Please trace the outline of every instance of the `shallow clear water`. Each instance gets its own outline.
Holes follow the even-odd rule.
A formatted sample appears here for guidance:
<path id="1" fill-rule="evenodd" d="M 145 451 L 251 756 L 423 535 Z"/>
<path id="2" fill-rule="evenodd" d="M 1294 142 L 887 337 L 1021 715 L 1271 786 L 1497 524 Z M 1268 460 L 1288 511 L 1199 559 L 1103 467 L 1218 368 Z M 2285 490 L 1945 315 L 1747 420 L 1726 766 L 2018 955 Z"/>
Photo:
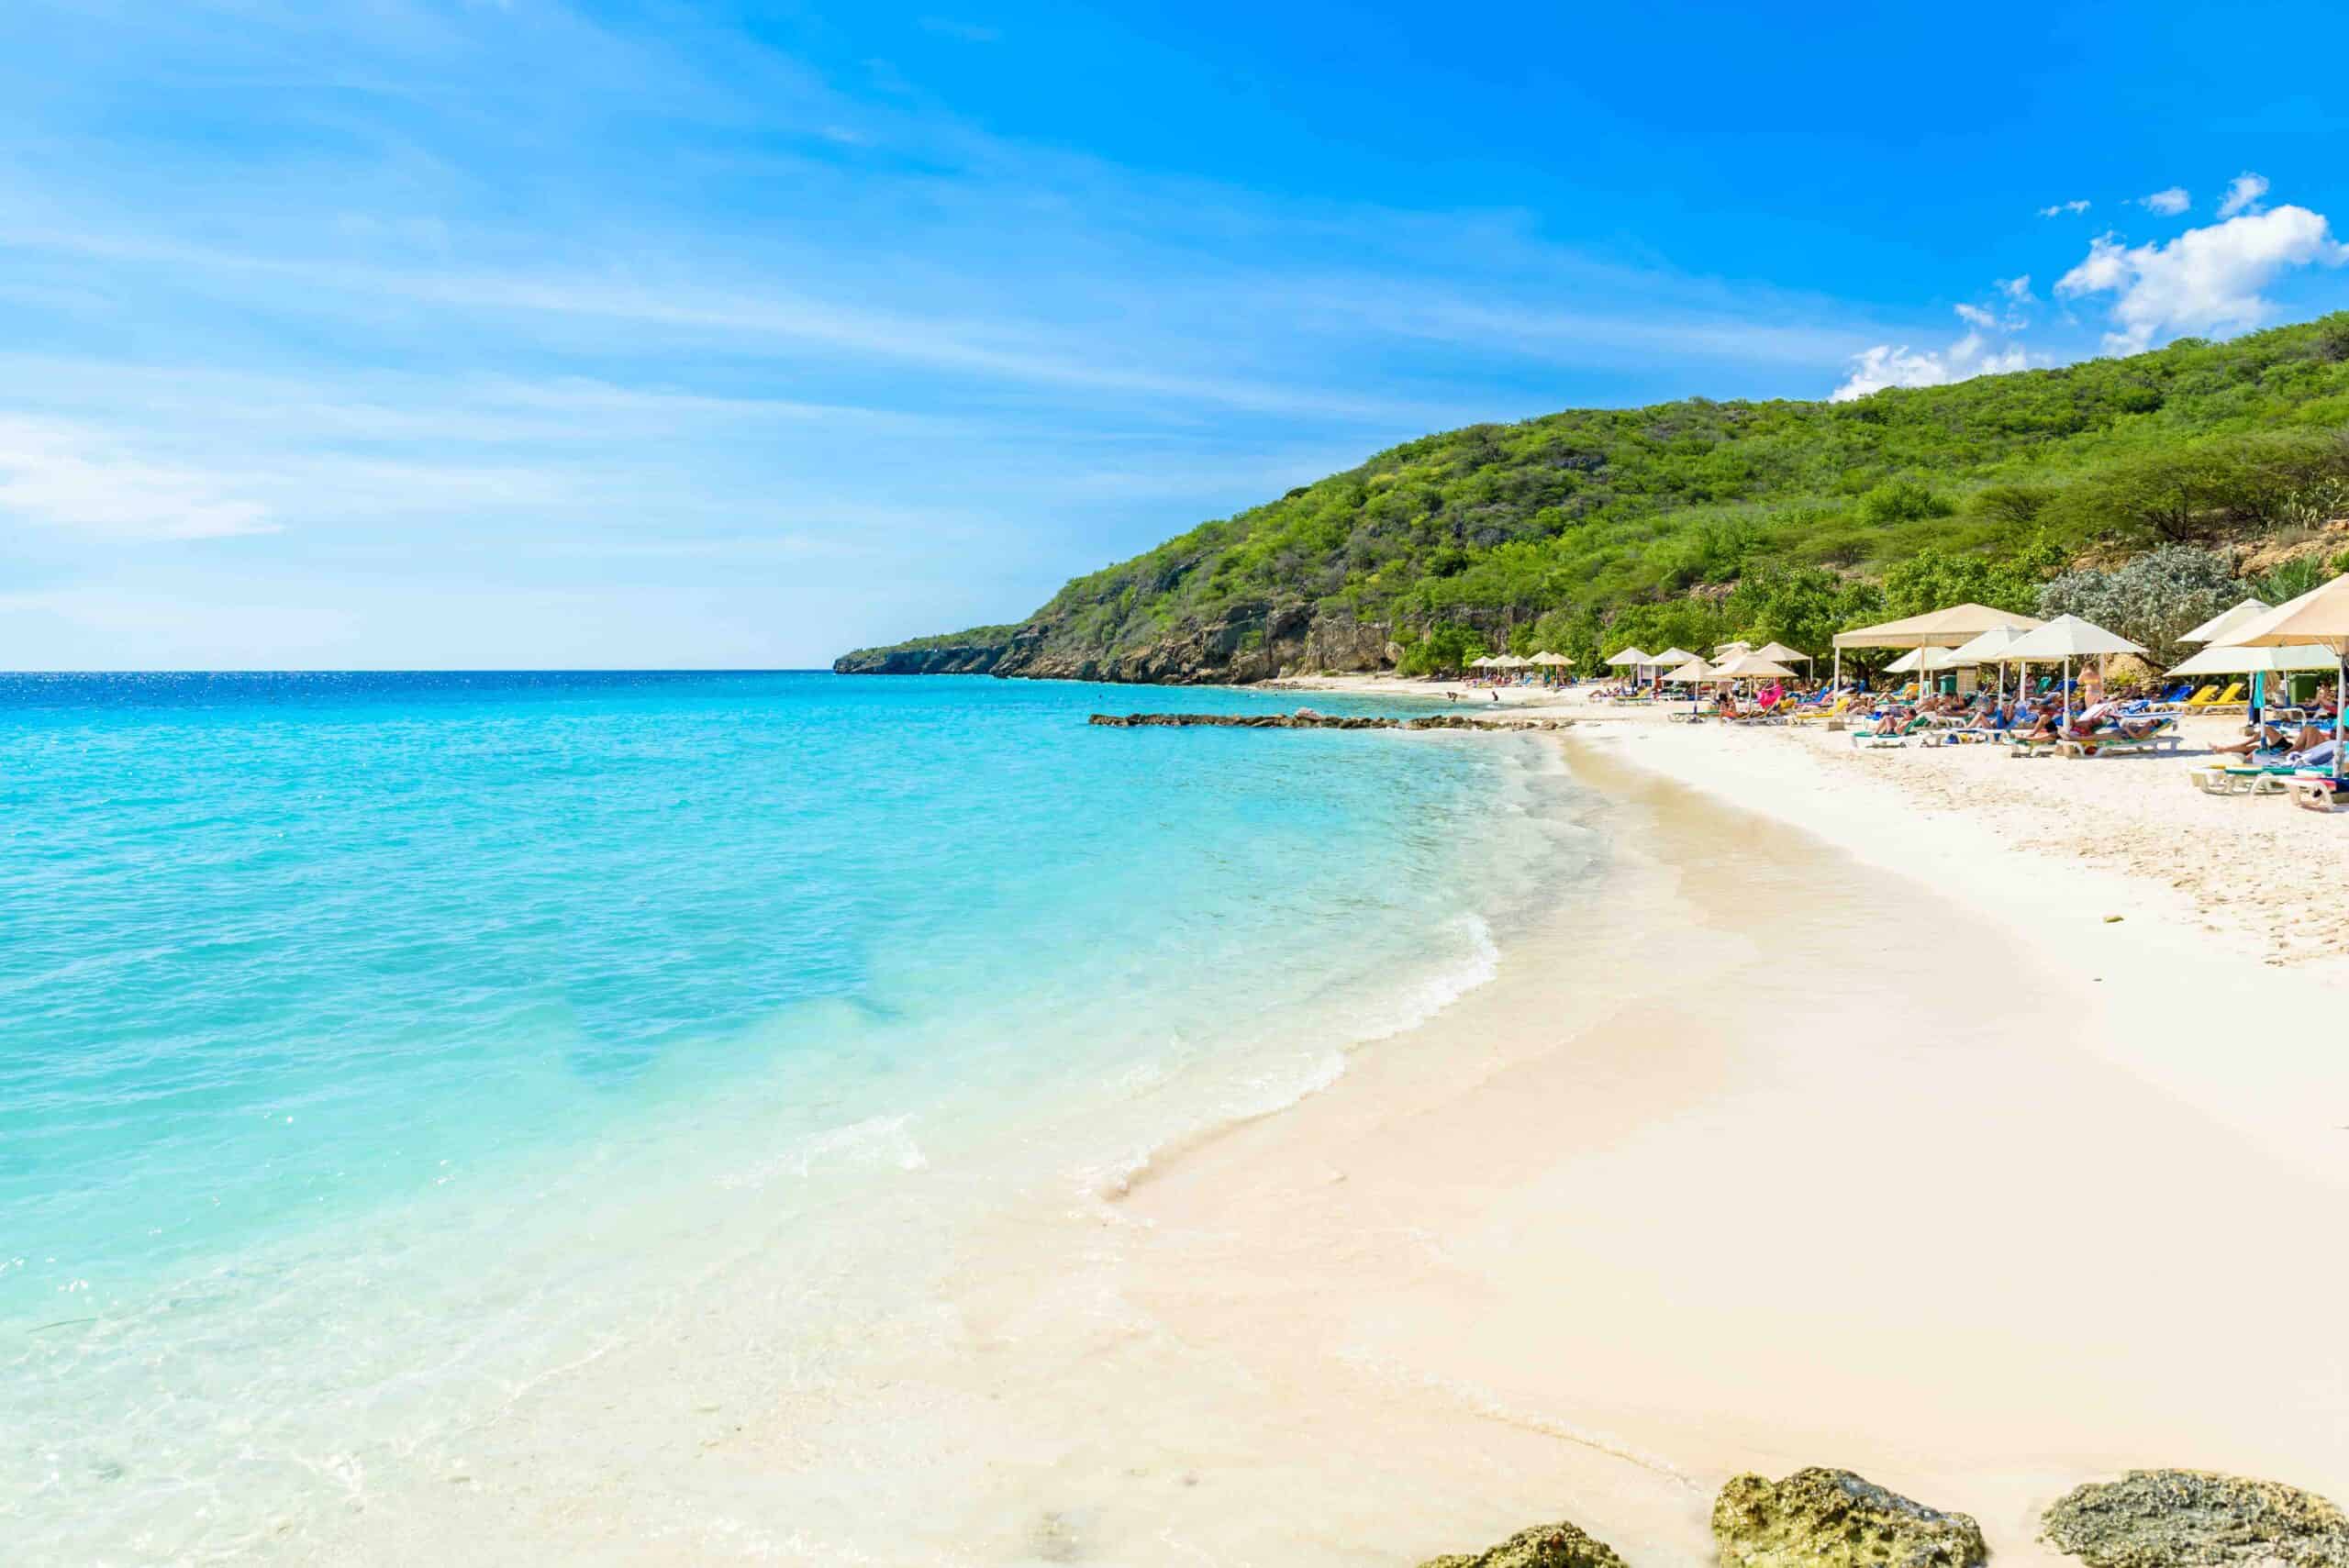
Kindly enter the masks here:
<path id="1" fill-rule="evenodd" d="M 1286 709 L 1294 696 L 949 679 L 562 674 L 0 678 L 0 1524 L 38 1559 L 229 1557 L 353 1494 L 366 1459 L 375 1479 L 497 1402 L 639 1332 L 665 1300 L 748 1247 L 843 1280 L 783 1308 L 829 1332 L 890 1270 L 893 1240 L 861 1229 L 892 1184 L 1108 1183 L 1171 1138 L 1283 1104 L 1341 1069 L 1344 1049 L 1423 1014 L 1488 973 L 1496 933 L 1573 873 L 1580 849 L 1541 807 L 1548 754 L 1531 740 L 1367 733 L 1088 729 L 1095 708 Z"/>

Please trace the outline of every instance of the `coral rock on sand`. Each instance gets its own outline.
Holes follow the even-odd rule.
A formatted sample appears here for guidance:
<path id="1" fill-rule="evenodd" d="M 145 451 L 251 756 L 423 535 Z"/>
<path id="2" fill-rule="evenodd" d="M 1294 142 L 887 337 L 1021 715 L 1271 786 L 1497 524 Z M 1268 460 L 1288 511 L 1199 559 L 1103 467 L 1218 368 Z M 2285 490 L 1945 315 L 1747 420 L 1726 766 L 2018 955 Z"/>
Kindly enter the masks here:
<path id="1" fill-rule="evenodd" d="M 2349 1568 L 2349 1516 L 2321 1497 L 2281 1485 L 2186 1470 L 2132 1471 L 2121 1481 L 2081 1485 L 2051 1507 L 2043 1518 L 2043 1540 L 2098 1568 Z"/>
<path id="2" fill-rule="evenodd" d="M 1776 1483 L 1755 1474 L 1739 1475 L 1723 1487 L 1715 1503 L 1710 1522 L 1724 1568 L 1973 1568 L 1986 1560 L 1987 1548 L 1977 1524 L 1968 1516 L 1940 1512 L 1874 1485 L 1847 1471 L 1808 1468 Z"/>
<path id="3" fill-rule="evenodd" d="M 1478 1555 L 1446 1555 L 1428 1561 L 1420 1568 L 1625 1568 L 1616 1551 L 1568 1522 L 1531 1528 Z"/>

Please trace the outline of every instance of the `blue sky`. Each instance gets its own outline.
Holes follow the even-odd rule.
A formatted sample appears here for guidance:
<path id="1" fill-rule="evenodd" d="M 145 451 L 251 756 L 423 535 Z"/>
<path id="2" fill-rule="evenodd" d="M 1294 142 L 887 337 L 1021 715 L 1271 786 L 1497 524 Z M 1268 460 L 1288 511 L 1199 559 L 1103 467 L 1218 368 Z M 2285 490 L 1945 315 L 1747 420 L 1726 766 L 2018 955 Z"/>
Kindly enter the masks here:
<path id="1" fill-rule="evenodd" d="M 2154 5 L 1868 8 L 1123 5 L 642 6 L 406 1 L 12 3 L 0 64 L 0 668 L 809 665 L 853 644 L 1022 615 L 1066 579 L 1427 430 L 1593 403 L 1847 395 L 2241 329 L 2349 306 L 2349 261 L 2327 218 L 2343 201 L 2342 99 L 2307 62 L 2338 57 L 2349 22 L 2310 6 Z"/>

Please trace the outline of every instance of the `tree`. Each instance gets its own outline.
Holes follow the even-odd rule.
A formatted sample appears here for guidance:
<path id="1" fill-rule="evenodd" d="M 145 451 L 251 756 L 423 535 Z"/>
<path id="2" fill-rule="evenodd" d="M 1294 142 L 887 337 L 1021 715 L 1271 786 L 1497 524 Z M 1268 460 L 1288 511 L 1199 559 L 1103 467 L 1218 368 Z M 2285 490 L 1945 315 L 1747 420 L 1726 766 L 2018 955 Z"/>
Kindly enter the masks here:
<path id="1" fill-rule="evenodd" d="M 1824 656 L 1837 631 L 1872 617 L 1882 610 L 1883 594 L 1876 584 L 1863 579 L 1847 579 L 1823 568 L 1773 566 L 1759 569 L 1744 579 L 1722 608 L 1742 637 L 1757 643 L 1776 642 Z"/>
<path id="2" fill-rule="evenodd" d="M 1926 549 L 1887 571 L 1883 583 L 1884 610 L 1891 618 L 1901 618 L 1965 603 L 1977 603 L 2020 614 L 2030 613 L 2037 601 L 2041 585 L 2063 568 L 2066 560 L 2059 548 L 2043 538 L 2005 558 L 1954 554 L 1936 549 Z"/>
<path id="3" fill-rule="evenodd" d="M 2174 663 L 2188 649 L 2179 639 L 2183 633 L 2222 612 L 2244 596 L 2245 589 L 2221 556 L 2206 550 L 2175 546 L 2155 550 L 2110 571 L 2089 570 L 2068 573 L 2049 582 L 2039 592 L 2036 612 L 2043 617 L 2075 614 L 2141 644 L 2159 665 Z"/>

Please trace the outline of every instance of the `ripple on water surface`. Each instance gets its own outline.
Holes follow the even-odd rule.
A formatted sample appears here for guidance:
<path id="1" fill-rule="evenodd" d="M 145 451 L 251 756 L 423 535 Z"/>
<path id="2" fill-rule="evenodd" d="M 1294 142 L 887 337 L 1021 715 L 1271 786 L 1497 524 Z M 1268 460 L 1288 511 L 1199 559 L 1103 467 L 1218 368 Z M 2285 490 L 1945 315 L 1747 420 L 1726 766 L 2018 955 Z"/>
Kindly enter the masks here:
<path id="1" fill-rule="evenodd" d="M 609 1343 L 743 1247 L 837 1257 L 871 1183 L 1067 1179 L 1115 1169 L 1192 1125 L 1271 1107 L 1327 1077 L 1341 1051 L 1489 973 L 1493 934 L 1574 873 L 1585 848 L 1553 806 L 1562 785 L 1539 741 L 1379 733 L 1087 730 L 1083 716 L 1131 699 L 1075 684 L 765 675 L 0 677 L 0 1398 L 19 1420 L 0 1451 L 0 1519 L 50 1558 L 89 1550 L 93 1518 L 128 1556 L 227 1550 L 346 1498 L 446 1430 Z M 1268 711 L 1294 705 L 1273 693 L 1152 692 L 1152 706 Z M 854 1253 L 885 1274 L 887 1240 L 863 1237 Z M 854 1311 L 852 1300 L 810 1292 L 806 1311 Z"/>

